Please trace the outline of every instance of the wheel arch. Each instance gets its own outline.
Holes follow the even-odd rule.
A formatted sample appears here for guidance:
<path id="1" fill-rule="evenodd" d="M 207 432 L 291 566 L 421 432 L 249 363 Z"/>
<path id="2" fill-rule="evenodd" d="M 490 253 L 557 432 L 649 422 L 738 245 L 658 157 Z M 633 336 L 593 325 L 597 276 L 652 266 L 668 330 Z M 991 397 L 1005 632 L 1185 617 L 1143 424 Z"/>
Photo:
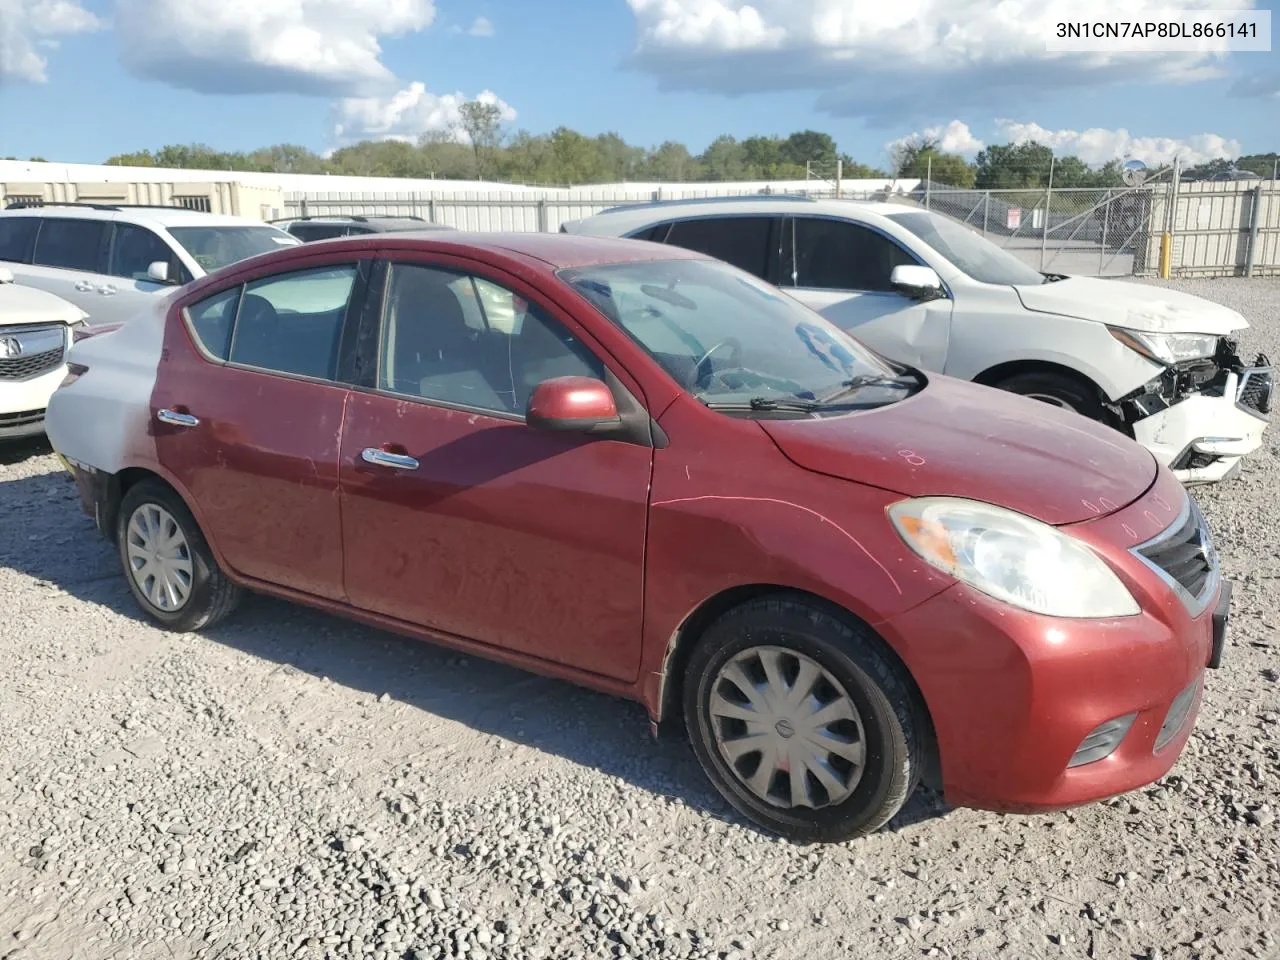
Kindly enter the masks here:
<path id="1" fill-rule="evenodd" d="M 1093 378 L 1077 369 L 1057 362 L 1040 359 L 1025 359 L 1001 363 L 985 369 L 972 379 L 975 383 L 995 387 L 998 383 L 1013 376 L 1028 373 L 1050 373 L 1068 377 L 1086 386 L 1098 396 L 1100 403 L 1106 404 L 1110 401 L 1105 392 Z"/>
<path id="2" fill-rule="evenodd" d="M 873 626 L 845 607 L 810 591 L 769 583 L 754 583 L 728 588 L 707 598 L 686 616 L 669 639 L 663 660 L 656 701 L 652 706 L 654 731 L 669 730 L 680 724 L 682 712 L 680 707 L 688 659 L 699 639 L 718 618 L 738 606 L 767 597 L 790 600 L 814 606 L 843 621 L 861 626 L 879 640 L 881 652 L 899 666 L 915 697 L 921 714 L 926 719 L 924 771 L 925 783 L 940 784 L 937 737 L 928 704 L 910 668 Z"/>

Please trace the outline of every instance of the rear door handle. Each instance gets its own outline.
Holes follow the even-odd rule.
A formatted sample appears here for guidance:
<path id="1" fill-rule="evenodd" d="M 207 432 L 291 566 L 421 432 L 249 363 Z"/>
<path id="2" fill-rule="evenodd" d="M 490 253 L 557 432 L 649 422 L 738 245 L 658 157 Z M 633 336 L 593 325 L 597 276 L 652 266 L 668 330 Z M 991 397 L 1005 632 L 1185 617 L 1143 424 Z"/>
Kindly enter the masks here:
<path id="1" fill-rule="evenodd" d="M 377 448 L 365 448 L 362 453 L 362 458 L 366 463 L 406 470 L 416 470 L 420 465 L 418 460 L 406 454 L 393 453 Z"/>
<path id="2" fill-rule="evenodd" d="M 165 408 L 157 411 L 157 419 L 164 423 L 177 426 L 190 427 L 197 426 L 200 422 L 198 418 L 190 414 Z"/>
<path id="3" fill-rule="evenodd" d="M 113 285 L 109 284 L 105 284 L 97 289 L 101 295 L 111 296 L 117 293 L 117 288 Z"/>
<path id="4" fill-rule="evenodd" d="M 91 282 L 82 280 L 76 282 L 74 286 L 75 290 L 79 292 L 94 292 L 96 288 Z"/>

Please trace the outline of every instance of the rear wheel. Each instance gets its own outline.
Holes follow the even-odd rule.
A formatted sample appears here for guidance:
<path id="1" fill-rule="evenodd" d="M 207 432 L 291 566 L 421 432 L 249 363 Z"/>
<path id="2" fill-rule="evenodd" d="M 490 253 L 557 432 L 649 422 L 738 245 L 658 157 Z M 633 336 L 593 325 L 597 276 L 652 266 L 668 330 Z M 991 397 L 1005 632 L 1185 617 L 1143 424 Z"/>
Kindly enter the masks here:
<path id="1" fill-rule="evenodd" d="M 233 611 L 241 599 L 242 590 L 228 579 L 218 566 L 207 543 L 186 504 L 170 487 L 158 480 L 145 480 L 130 488 L 122 499 L 117 522 L 117 545 L 128 584 L 142 610 L 162 627 L 178 632 L 190 632 L 212 625 Z"/>
<path id="2" fill-rule="evenodd" d="M 733 806 L 758 825 L 798 842 L 842 841 L 876 831 L 895 815 L 918 783 L 923 757 L 920 739 L 927 725 L 911 682 L 872 631 L 803 602 L 785 598 L 764 598 L 739 607 L 722 616 L 704 633 L 691 655 L 684 686 L 684 713 L 693 749 L 709 778 Z"/>
<path id="3" fill-rule="evenodd" d="M 1050 371 L 1035 371 L 1013 375 L 993 385 L 998 388 L 1074 412 L 1101 422 L 1108 422 L 1108 416 L 1094 388 L 1082 380 L 1068 375 Z"/>

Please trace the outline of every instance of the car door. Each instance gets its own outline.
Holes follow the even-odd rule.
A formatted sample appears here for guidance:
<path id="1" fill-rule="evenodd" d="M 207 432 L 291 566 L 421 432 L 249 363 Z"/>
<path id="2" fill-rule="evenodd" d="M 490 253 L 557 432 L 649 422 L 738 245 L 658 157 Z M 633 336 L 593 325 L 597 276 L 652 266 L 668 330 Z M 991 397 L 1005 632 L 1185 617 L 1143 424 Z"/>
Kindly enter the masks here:
<path id="1" fill-rule="evenodd" d="M 190 495 L 204 530 L 232 569 L 245 576 L 315 596 L 344 600 L 341 531 L 338 496 L 339 438 L 349 389 L 339 374 L 340 348 L 349 317 L 358 316 L 370 261 L 332 255 L 291 262 L 289 267 L 219 290 L 186 307 L 181 325 L 171 325 L 152 400 L 153 433 L 159 462 Z"/>
<path id="2" fill-rule="evenodd" d="M 125 319 L 117 315 L 112 298 L 116 291 L 116 280 L 103 273 L 111 222 L 107 219 L 42 216 L 36 236 L 30 265 L 14 271 L 16 277 L 23 282 L 55 294 L 83 309 L 89 316 L 88 323 L 95 324 Z"/>
<path id="3" fill-rule="evenodd" d="M 117 222 L 112 225 L 108 252 L 106 273 L 114 279 L 113 310 L 124 319 L 130 319 L 147 310 L 156 294 L 190 281 L 191 276 L 173 248 L 154 231 L 142 225 Z M 155 281 L 148 276 L 148 270 L 152 262 L 166 263 L 171 283 Z"/>
<path id="4" fill-rule="evenodd" d="M 493 268 L 439 255 L 388 264 L 382 317 L 370 334 L 378 341 L 376 362 L 349 400 L 342 439 L 341 476 L 346 591 L 354 605 L 427 628 L 614 678 L 632 680 L 638 673 L 642 612 L 643 562 L 652 448 L 639 443 L 538 430 L 526 425 L 523 414 L 533 387 L 546 378 L 571 375 L 606 378 L 606 366 L 564 312 L 524 283 Z M 618 380 L 613 389 L 638 397 Z"/>
<path id="5" fill-rule="evenodd" d="M 952 305 L 949 298 L 921 302 L 896 291 L 890 282 L 891 269 L 900 264 L 919 264 L 919 260 L 893 239 L 867 225 L 832 218 L 803 216 L 789 218 L 783 233 L 779 284 L 783 289 L 877 351 L 895 360 L 930 370 L 941 370 L 945 364 Z"/>

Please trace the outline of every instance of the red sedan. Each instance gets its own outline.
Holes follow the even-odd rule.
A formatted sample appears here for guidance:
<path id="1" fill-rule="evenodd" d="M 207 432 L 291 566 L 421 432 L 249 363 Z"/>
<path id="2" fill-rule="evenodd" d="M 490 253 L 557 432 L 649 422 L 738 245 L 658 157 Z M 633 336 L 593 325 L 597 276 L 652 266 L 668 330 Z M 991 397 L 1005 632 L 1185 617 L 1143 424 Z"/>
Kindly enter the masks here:
<path id="1" fill-rule="evenodd" d="M 178 289 L 156 312 L 72 347 L 67 380 L 50 402 L 47 434 L 76 477 L 86 510 L 117 547 L 129 586 L 147 615 L 174 631 L 200 630 L 230 613 L 244 590 L 261 591 L 642 701 L 656 724 L 683 720 L 700 763 L 728 801 L 757 823 L 802 841 L 850 839 L 886 824 L 927 771 L 953 803 L 1007 810 L 1056 809 L 1136 788 L 1166 773 L 1184 746 L 1199 706 L 1205 668 L 1218 665 L 1229 598 L 1205 523 L 1188 493 L 1141 447 L 1105 427 L 1037 402 L 886 361 L 773 287 L 720 262 L 668 246 L 563 235 L 400 234 L 282 248 Z"/>

